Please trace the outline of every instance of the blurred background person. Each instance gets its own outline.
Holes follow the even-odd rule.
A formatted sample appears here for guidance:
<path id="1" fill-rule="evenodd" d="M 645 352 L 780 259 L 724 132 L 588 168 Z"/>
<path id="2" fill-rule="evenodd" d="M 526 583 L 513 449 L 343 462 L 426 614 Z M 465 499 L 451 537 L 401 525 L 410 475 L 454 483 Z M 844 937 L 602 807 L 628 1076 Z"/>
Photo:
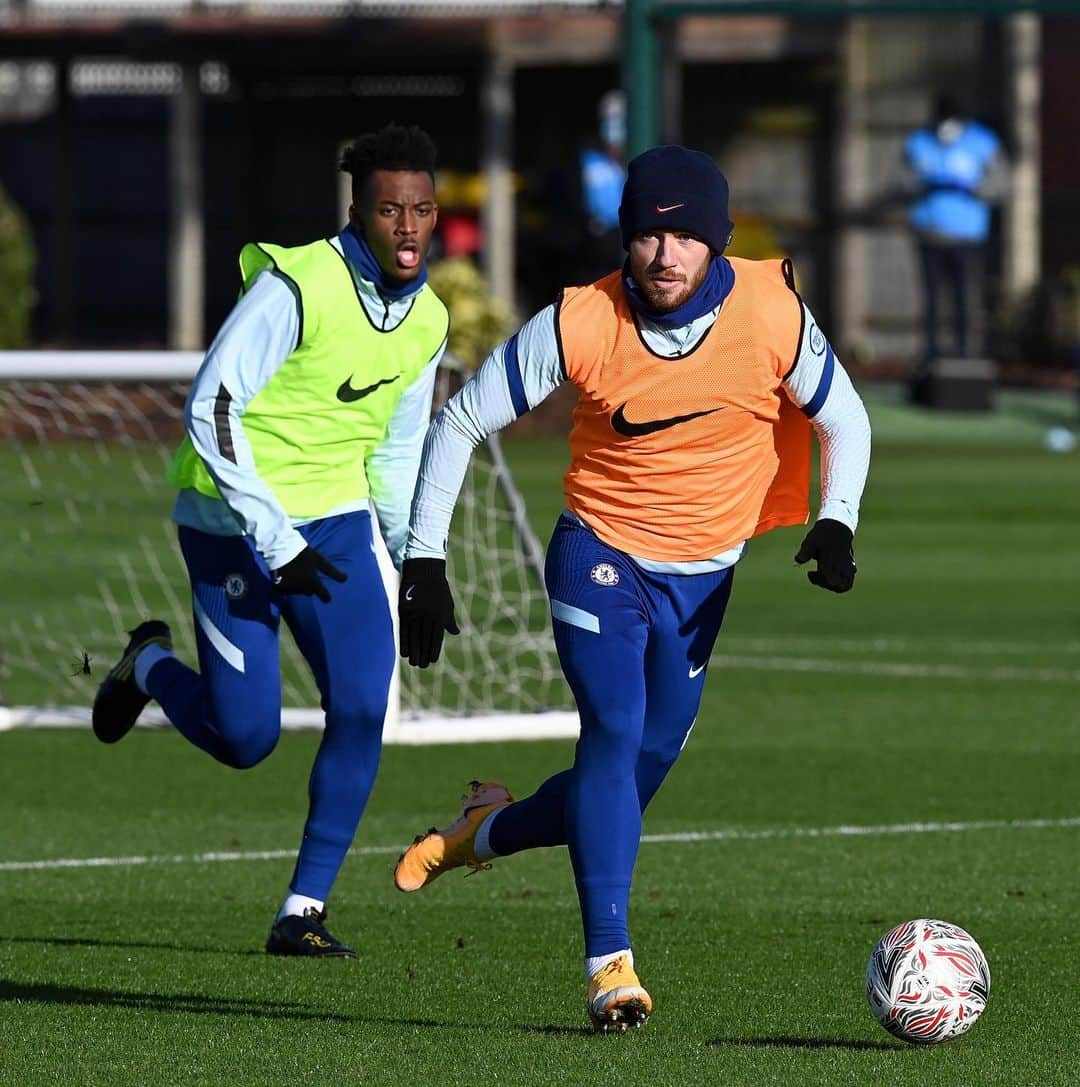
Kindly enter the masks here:
<path id="1" fill-rule="evenodd" d="M 918 390 L 928 374 L 931 362 L 941 354 L 939 327 L 942 297 L 950 295 L 952 312 L 951 349 L 957 357 L 978 357 L 983 351 L 985 252 L 991 229 L 991 206 L 1004 200 L 1009 184 L 1009 169 L 1001 141 L 991 129 L 969 118 L 961 103 L 952 94 L 940 94 L 935 104 L 932 124 L 912 132 L 905 141 L 900 187 L 912 200 L 908 218 L 917 238 L 924 296 L 924 350 L 912 378 L 912 395 L 918 399 Z"/>
<path id="2" fill-rule="evenodd" d="M 625 178 L 626 110 L 623 92 L 614 89 L 603 95 L 598 104 L 596 136 L 584 143 L 575 156 L 548 173 L 542 183 L 540 200 L 543 210 L 543 227 L 530 245 L 540 267 L 525 278 L 532 280 L 537 297 L 545 301 L 564 285 L 581 285 L 594 281 L 622 263 L 624 255 L 618 221 L 618 210 Z"/>
<path id="3" fill-rule="evenodd" d="M 594 278 L 594 273 L 607 274 L 603 269 L 610 270 L 613 254 L 617 264 L 624 257 L 619 224 L 619 207 L 626 175 L 625 156 L 626 132 L 626 114 L 625 97 L 621 91 L 613 90 L 604 95 L 598 106 L 598 143 L 583 148 L 578 157 L 580 189 L 580 207 L 583 214 L 586 243 L 579 247 L 582 261 L 581 274 L 588 283 Z"/>

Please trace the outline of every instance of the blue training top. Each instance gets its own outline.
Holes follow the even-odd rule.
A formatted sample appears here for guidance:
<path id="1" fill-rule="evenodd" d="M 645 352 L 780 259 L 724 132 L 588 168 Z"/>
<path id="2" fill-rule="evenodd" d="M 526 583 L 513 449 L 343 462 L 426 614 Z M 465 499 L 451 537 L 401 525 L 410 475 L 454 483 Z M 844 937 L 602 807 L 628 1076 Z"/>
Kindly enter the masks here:
<path id="1" fill-rule="evenodd" d="M 581 153 L 580 160 L 582 186 L 585 208 L 590 218 L 601 224 L 605 229 L 617 229 L 619 222 L 618 213 L 625 177 L 625 170 L 623 166 L 598 149 L 588 148 Z"/>
<path id="2" fill-rule="evenodd" d="M 990 163 L 1000 151 L 1000 141 L 993 131 L 975 122 L 965 122 L 959 137 L 948 144 L 940 140 L 934 129 L 925 128 L 912 133 L 906 141 L 905 152 L 909 162 L 926 189 L 912 207 L 909 218 L 915 230 L 962 242 L 980 242 L 986 240 L 990 225 L 990 210 L 988 202 L 976 194 Z"/>

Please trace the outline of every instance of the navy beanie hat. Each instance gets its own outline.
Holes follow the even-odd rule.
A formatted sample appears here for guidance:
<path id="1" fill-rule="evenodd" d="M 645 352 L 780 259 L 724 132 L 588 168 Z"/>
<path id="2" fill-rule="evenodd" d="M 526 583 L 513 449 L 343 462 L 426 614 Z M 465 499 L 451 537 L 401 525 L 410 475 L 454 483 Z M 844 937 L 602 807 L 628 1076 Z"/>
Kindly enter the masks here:
<path id="1" fill-rule="evenodd" d="M 678 230 L 694 234 L 706 242 L 716 254 L 726 247 L 733 226 L 728 216 L 728 186 L 726 178 L 710 157 L 702 152 L 675 145 L 653 147 L 629 161 L 619 214 L 622 242 L 627 251 L 633 236 L 651 229 Z"/>

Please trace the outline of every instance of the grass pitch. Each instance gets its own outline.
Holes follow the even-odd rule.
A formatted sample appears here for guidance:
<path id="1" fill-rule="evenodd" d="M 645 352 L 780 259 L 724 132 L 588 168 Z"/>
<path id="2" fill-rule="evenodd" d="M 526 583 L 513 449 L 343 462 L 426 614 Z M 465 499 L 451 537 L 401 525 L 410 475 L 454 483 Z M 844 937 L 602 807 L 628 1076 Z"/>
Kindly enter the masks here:
<path id="1" fill-rule="evenodd" d="M 918 414 L 872 400 L 877 445 L 857 543 L 857 590 L 843 598 L 813 590 L 791 560 L 801 534 L 790 529 L 759 540 L 741 567 L 691 743 L 648 813 L 631 906 L 636 957 L 657 1011 L 641 1033 L 597 1038 L 587 1031 L 576 899 L 564 850 L 511 857 L 472 879 L 452 874 L 414 897 L 392 889 L 391 863 L 412 834 L 449 817 L 469 777 L 499 777 L 520 795 L 571 759 L 569 742 L 389 749 L 357 842 L 331 903 L 331 928 L 361 951 L 358 962 L 311 963 L 269 959 L 260 948 L 290 873 L 316 735 L 286 735 L 270 760 L 250 773 L 227 772 L 168 732 L 137 732 L 113 749 L 80 732 L 0 734 L 0 1086 L 110 1085 L 555 1084 L 1075 1084 L 1080 1044 L 1072 1027 L 1080 962 L 1075 903 L 1080 899 L 1080 736 L 1075 728 L 1080 672 L 1078 456 L 1042 452 L 1038 414 L 967 420 Z M 880 933 L 914 916 L 938 916 L 965 926 L 984 946 L 994 980 L 988 1011 L 967 1037 L 921 1050 L 893 1041 L 869 1016 L 861 985 L 867 956 Z M 560 443 L 532 441 L 512 447 L 516 474 L 541 532 L 559 511 Z"/>

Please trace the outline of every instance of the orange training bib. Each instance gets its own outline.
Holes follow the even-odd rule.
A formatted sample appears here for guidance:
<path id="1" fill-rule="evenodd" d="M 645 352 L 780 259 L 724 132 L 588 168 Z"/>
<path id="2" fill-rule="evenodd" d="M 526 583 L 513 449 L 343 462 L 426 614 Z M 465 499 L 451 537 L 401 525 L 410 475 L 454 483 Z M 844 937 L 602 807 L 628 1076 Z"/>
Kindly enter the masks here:
<path id="1" fill-rule="evenodd" d="M 781 383 L 796 359 L 803 311 L 777 260 L 760 262 L 730 258 L 736 281 L 709 333 L 685 355 L 667 360 L 652 353 L 642 338 L 616 272 L 588 286 L 565 290 L 555 316 L 567 375 L 580 391 L 570 438 L 572 463 L 563 480 L 567 505 L 607 543 L 640 558 L 676 562 L 708 559 L 775 526 L 806 523 L 809 513 L 810 426 L 804 414 L 783 394 Z"/>

